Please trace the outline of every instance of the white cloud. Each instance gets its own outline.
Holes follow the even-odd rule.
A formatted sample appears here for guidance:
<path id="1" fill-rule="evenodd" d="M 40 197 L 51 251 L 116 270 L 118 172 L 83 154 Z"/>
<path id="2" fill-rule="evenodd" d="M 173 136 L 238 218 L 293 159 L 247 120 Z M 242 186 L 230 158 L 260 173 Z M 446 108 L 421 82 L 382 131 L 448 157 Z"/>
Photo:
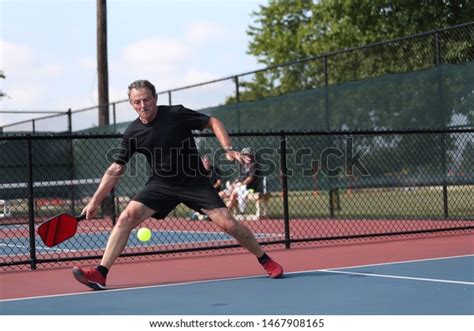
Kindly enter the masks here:
<path id="1" fill-rule="evenodd" d="M 123 86 L 122 88 L 116 88 L 111 86 L 110 88 L 109 86 L 109 100 L 112 102 L 119 101 L 127 99 L 127 86 Z"/>
<path id="2" fill-rule="evenodd" d="M 6 79 L 2 84 L 2 90 L 10 97 L 2 99 L 2 107 L 5 109 L 20 109 L 37 108 L 46 109 L 50 104 L 51 100 L 48 99 L 48 92 L 51 87 L 44 83 L 50 79 L 60 80 L 56 79 L 64 74 L 64 68 L 61 64 L 50 63 L 42 61 L 37 51 L 32 48 L 19 43 L 14 43 L 0 39 L 0 46 L 2 57 L 1 66 L 5 73 Z"/>
<path id="3" fill-rule="evenodd" d="M 129 45 L 123 49 L 121 57 L 127 69 L 156 73 L 168 72 L 170 67 L 174 67 L 178 62 L 186 59 L 189 55 L 189 50 L 184 44 L 176 41 L 164 39 L 148 39 L 146 40 L 141 40 Z"/>
<path id="4" fill-rule="evenodd" d="M 191 50 L 186 46 L 184 42 L 180 42 L 178 37 L 176 40 L 155 38 L 149 39 L 139 40 L 125 46 L 116 57 L 112 57 L 109 61 L 109 90 L 110 100 L 115 100 L 116 95 L 121 100 L 126 98 L 126 89 L 129 83 L 137 79 L 147 79 L 154 83 L 158 91 L 182 85 L 184 71 L 189 62 L 191 55 Z"/>
<path id="5" fill-rule="evenodd" d="M 91 71 L 95 71 L 97 67 L 96 59 L 89 57 L 82 57 L 77 59 L 77 62 L 80 67 L 81 68 L 85 70 Z"/>
<path id="6" fill-rule="evenodd" d="M 36 103 L 40 100 L 42 96 L 47 90 L 44 84 L 33 82 L 25 83 L 27 82 L 22 82 L 21 85 L 10 85 L 7 93 L 11 98 L 12 101 L 15 101 L 15 105 L 19 103 L 18 100 L 21 100 L 21 104 L 26 108 L 37 106 L 42 107 Z"/>
<path id="7" fill-rule="evenodd" d="M 20 80 L 18 83 L 8 83 L 1 89 L 9 96 L 1 99 L 1 108 L 5 110 L 20 110 L 38 108 L 46 109 L 41 102 L 47 92 L 45 85 L 38 82 Z M 0 118 L 0 125 L 15 123 L 20 121 L 37 117 L 32 114 L 20 114 L 3 114 Z M 20 131 L 21 127 L 14 127 Z M 29 123 L 23 127 L 29 127 Z M 6 79 L 9 79 L 8 74 Z"/>
<path id="8" fill-rule="evenodd" d="M 219 25 L 212 22 L 205 21 L 196 22 L 192 23 L 186 28 L 185 33 L 185 38 L 188 42 L 195 43 L 201 43 L 218 40 L 223 38 L 226 33 L 226 29 L 222 26 Z"/>
<path id="9" fill-rule="evenodd" d="M 110 84 L 109 91 L 110 100 L 121 100 L 126 98 L 126 86 L 132 81 L 138 79 L 148 79 L 155 85 L 158 92 L 165 90 L 212 80 L 219 78 L 213 71 L 213 66 L 208 69 L 201 69 L 203 61 L 207 63 L 215 61 L 209 51 L 209 43 L 222 42 L 232 34 L 226 32 L 226 27 L 207 21 L 198 21 L 187 25 L 181 34 L 177 34 L 174 39 L 160 37 L 138 40 L 124 46 L 116 56 L 111 57 L 109 64 L 109 80 Z M 178 102 L 183 103 L 187 101 L 183 97 L 193 94 L 199 95 L 200 92 L 222 89 L 222 84 L 210 84 L 196 90 L 173 93 L 173 103 Z M 168 103 L 167 96 L 160 95 L 160 103 Z"/>
<path id="10" fill-rule="evenodd" d="M 44 79 L 47 78 L 51 78 L 60 76 L 64 74 L 64 70 L 63 66 L 56 64 L 47 64 L 37 68 L 37 74 Z"/>
<path id="11" fill-rule="evenodd" d="M 49 77 L 53 77 L 61 75 L 64 71 L 63 67 L 58 64 L 42 63 L 38 55 L 35 50 L 27 46 L 21 44 L 8 42 L 4 40 L 0 40 L 1 58 L 1 66 L 7 76 L 19 76 L 40 77 L 48 76 Z"/>
<path id="12" fill-rule="evenodd" d="M 21 69 L 25 67 L 29 67 L 33 66 L 35 62 L 35 58 L 34 51 L 29 47 L 19 44 L 12 43 L 4 40 L 0 40 L 0 47 L 1 51 L 0 64 L 5 72 L 12 72 L 16 70 Z"/>
<path id="13" fill-rule="evenodd" d="M 201 71 L 197 69 L 193 68 L 191 68 L 185 73 L 184 78 L 184 84 L 186 85 L 190 85 L 200 83 L 217 79 L 216 75 L 213 74 L 205 71 Z"/>

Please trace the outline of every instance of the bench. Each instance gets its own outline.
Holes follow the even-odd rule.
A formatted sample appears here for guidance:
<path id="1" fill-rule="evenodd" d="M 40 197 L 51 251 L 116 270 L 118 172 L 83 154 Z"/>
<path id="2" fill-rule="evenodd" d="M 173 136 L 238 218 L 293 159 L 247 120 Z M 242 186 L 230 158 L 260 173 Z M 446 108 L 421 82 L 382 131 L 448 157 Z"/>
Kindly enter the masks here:
<path id="1" fill-rule="evenodd" d="M 268 216 L 268 202 L 271 196 L 269 192 L 262 193 L 258 192 L 247 193 L 246 200 L 248 202 L 255 202 L 255 214 L 236 214 L 235 217 L 238 220 L 258 220 Z"/>
<path id="2" fill-rule="evenodd" d="M 11 211 L 11 208 L 10 203 L 8 200 L 0 200 L 0 218 L 12 217 Z"/>

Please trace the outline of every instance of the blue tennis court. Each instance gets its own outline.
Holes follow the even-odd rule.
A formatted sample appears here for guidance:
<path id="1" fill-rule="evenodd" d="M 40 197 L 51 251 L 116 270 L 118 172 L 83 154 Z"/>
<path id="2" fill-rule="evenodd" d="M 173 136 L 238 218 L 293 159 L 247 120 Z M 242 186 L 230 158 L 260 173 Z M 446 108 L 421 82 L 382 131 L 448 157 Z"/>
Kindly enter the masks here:
<path id="1" fill-rule="evenodd" d="M 261 276 L 191 282 L 92 292 L 74 293 L 63 295 L 7 300 L 0 301 L 1 313 L 9 315 L 223 315 L 309 315 L 474 315 L 474 255 L 461 256 L 359 266 L 347 268 L 326 269 L 287 273 L 284 278 L 277 280 L 270 280 L 266 277 Z"/>

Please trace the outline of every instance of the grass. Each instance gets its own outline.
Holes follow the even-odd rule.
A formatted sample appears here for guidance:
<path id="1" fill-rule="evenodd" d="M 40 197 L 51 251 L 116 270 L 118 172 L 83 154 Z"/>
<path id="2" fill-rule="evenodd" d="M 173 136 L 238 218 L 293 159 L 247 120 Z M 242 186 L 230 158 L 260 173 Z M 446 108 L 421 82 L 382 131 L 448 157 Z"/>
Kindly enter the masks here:
<path id="1" fill-rule="evenodd" d="M 363 218 L 410 219 L 439 219 L 444 217 L 443 196 L 441 187 L 421 187 L 405 189 L 401 188 L 396 189 L 392 188 L 363 189 L 339 192 L 340 210 L 334 209 L 334 217 L 353 219 Z M 290 191 L 288 200 L 290 218 L 326 218 L 330 216 L 329 195 L 327 191 L 319 191 L 316 196 L 313 191 Z M 469 219 L 474 219 L 474 186 L 448 187 L 448 218 Z M 283 218 L 283 200 L 280 192 L 273 192 L 269 202 L 269 217 L 276 218 Z M 11 202 L 12 217 L 28 217 L 27 200 L 15 200 Z M 191 211 L 181 203 L 169 216 L 184 217 L 190 217 Z M 60 208 L 37 211 L 37 215 L 53 215 L 60 212 L 70 212 L 66 206 Z M 255 213 L 255 206 L 250 202 L 246 213 Z M 79 213 L 83 202 L 77 202 L 77 213 Z M 119 209 L 122 210 L 126 206 L 125 200 Z"/>
<path id="2" fill-rule="evenodd" d="M 411 219 L 437 219 L 444 218 L 443 194 L 441 187 L 424 187 L 420 188 L 398 189 L 387 188 L 367 189 L 339 192 L 340 210 L 334 210 L 334 217 L 354 219 L 362 218 Z M 327 191 L 317 192 L 316 196 L 313 191 L 291 191 L 288 196 L 289 212 L 290 218 L 330 218 L 329 195 Z M 448 187 L 448 218 L 474 219 L 474 186 Z M 273 192 L 269 202 L 269 218 L 283 218 L 283 200 L 280 192 Z M 181 204 L 175 211 L 174 215 L 180 217 L 189 216 L 190 210 Z M 246 213 L 251 214 L 255 212 L 255 205 L 249 203 Z"/>
<path id="3" fill-rule="evenodd" d="M 417 218 L 428 219 L 444 218 L 443 192 L 441 188 L 427 188 L 397 189 L 368 189 L 348 191 L 339 193 L 340 210 L 334 210 L 334 215 L 343 218 L 385 218 L 392 219 L 396 218 L 409 219 Z M 312 192 L 291 192 L 289 196 L 289 207 L 290 217 L 303 218 L 326 217 L 330 216 L 329 197 L 328 192 L 319 192 L 315 197 Z M 448 188 L 448 214 L 450 218 L 474 218 L 474 187 L 465 185 L 462 189 L 456 188 Z M 270 202 L 271 207 L 282 206 L 281 198 L 273 196 Z M 276 212 L 278 208 L 270 208 L 274 211 L 271 216 L 277 217 L 282 215 L 282 211 Z"/>

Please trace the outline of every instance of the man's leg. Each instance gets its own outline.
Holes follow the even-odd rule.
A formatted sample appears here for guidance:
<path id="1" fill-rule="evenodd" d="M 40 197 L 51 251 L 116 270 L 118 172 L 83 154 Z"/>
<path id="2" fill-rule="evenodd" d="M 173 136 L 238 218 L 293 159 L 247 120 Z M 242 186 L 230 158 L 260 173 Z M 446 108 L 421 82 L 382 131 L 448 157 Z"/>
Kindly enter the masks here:
<path id="1" fill-rule="evenodd" d="M 270 277 L 275 278 L 280 278 L 283 274 L 283 270 L 281 266 L 268 256 L 265 253 L 249 228 L 237 221 L 231 214 L 227 208 L 216 208 L 214 209 L 203 209 L 203 212 L 205 212 L 213 222 L 217 224 L 222 230 L 236 239 L 240 245 L 248 250 L 256 256 Z"/>
<path id="2" fill-rule="evenodd" d="M 142 222 L 147 218 L 153 215 L 155 211 L 136 201 L 131 201 L 124 211 L 121 214 L 109 237 L 104 254 L 101 261 L 100 265 L 94 268 L 83 269 L 77 266 L 73 268 L 73 275 L 78 281 L 95 290 L 101 290 L 106 288 L 106 276 L 109 269 L 126 246 L 131 230 Z"/>
<path id="3" fill-rule="evenodd" d="M 232 236 L 238 241 L 240 245 L 252 252 L 255 256 L 259 257 L 263 255 L 264 253 L 261 247 L 252 232 L 245 226 L 236 220 L 232 215 L 227 208 L 217 208 L 209 210 L 203 209 L 204 212 L 208 215 L 211 220 L 215 223 L 226 233 Z"/>
<path id="4" fill-rule="evenodd" d="M 105 251 L 100 264 L 110 270 L 110 268 L 117 258 L 122 252 L 128 242 L 129 236 L 132 230 L 146 219 L 152 216 L 156 211 L 153 210 L 139 202 L 135 201 L 131 201 L 119 217 L 108 239 Z"/>

